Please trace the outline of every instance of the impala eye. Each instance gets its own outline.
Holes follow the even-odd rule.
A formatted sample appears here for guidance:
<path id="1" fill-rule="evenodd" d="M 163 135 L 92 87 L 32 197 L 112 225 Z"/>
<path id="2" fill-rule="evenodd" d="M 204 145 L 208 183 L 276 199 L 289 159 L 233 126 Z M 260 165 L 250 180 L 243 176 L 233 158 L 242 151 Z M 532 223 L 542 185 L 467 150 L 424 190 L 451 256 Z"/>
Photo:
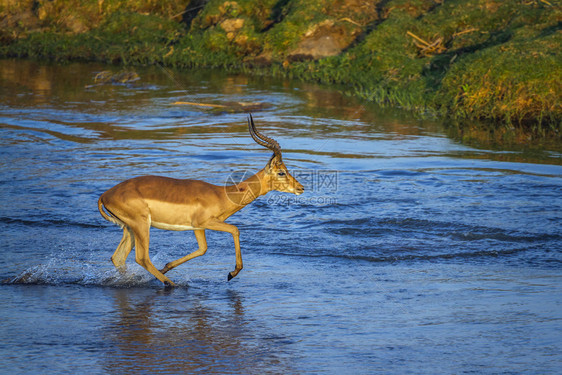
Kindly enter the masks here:
<path id="1" fill-rule="evenodd" d="M 285 172 L 281 171 L 279 172 L 278 173 L 279 178 L 280 177 L 283 177 L 287 174 Z"/>

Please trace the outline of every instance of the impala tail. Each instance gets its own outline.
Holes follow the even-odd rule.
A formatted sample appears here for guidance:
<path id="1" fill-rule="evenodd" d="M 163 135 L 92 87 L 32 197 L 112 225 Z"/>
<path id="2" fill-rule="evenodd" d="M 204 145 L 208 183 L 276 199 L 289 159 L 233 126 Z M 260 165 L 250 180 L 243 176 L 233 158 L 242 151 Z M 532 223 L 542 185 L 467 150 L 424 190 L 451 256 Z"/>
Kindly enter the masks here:
<path id="1" fill-rule="evenodd" d="M 103 218 L 111 222 L 116 224 L 122 228 L 124 228 L 126 225 L 113 214 L 108 210 L 104 206 L 102 201 L 103 195 L 98 199 L 98 209 Z M 106 209 L 108 213 L 105 212 Z"/>

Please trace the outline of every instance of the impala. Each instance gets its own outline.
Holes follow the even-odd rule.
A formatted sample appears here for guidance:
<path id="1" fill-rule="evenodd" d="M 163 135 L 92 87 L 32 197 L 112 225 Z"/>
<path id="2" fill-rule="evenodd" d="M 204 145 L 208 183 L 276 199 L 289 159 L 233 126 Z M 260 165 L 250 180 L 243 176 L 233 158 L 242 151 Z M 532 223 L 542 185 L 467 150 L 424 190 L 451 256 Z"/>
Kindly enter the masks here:
<path id="1" fill-rule="evenodd" d="M 205 229 L 227 232 L 233 235 L 236 260 L 235 269 L 227 275 L 229 281 L 243 269 L 238 227 L 224 221 L 260 196 L 274 190 L 301 195 L 305 189 L 288 171 L 282 160 L 281 149 L 276 141 L 259 133 L 256 129 L 252 116 L 249 114 L 248 123 L 250 135 L 256 143 L 272 151 L 273 155 L 264 168 L 244 181 L 230 186 L 217 186 L 199 180 L 177 179 L 155 176 L 143 176 L 130 179 L 118 184 L 101 195 L 98 201 L 98 208 L 104 219 L 119 225 L 123 230 L 123 236 L 111 259 L 116 268 L 121 270 L 134 244 L 136 262 L 166 285 L 175 285 L 165 274 L 173 268 L 205 253 L 207 249 Z M 198 244 L 198 249 L 190 254 L 169 263 L 159 271 L 152 263 L 149 256 L 149 247 L 150 227 L 176 231 L 193 230 Z"/>

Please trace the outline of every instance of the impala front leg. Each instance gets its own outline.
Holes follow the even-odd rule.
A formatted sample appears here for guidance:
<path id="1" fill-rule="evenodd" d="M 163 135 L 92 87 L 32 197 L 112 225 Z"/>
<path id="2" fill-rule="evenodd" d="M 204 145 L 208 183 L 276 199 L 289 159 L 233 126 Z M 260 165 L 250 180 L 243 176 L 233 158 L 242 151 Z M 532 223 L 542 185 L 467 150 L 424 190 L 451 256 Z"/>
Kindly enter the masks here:
<path id="1" fill-rule="evenodd" d="M 204 230 L 196 230 L 194 231 L 198 244 L 199 248 L 195 251 L 188 255 L 172 262 L 170 262 L 160 271 L 163 275 L 170 270 L 196 257 L 201 256 L 205 254 L 207 249 L 207 244 Z"/>
<path id="2" fill-rule="evenodd" d="M 243 266 L 239 237 L 239 230 L 236 226 L 229 224 L 216 220 L 207 223 L 206 228 L 212 230 L 227 232 L 232 234 L 234 240 L 236 259 L 236 266 L 234 271 L 228 273 L 228 281 L 235 277 L 242 270 Z"/>
<path id="3" fill-rule="evenodd" d="M 231 272 L 229 272 L 227 279 L 229 281 L 234 277 L 238 275 L 238 273 L 242 270 L 243 266 L 239 237 L 239 231 L 237 227 L 233 226 L 235 230 L 236 231 L 232 233 L 234 239 L 235 249 L 236 263 L 235 270 Z"/>

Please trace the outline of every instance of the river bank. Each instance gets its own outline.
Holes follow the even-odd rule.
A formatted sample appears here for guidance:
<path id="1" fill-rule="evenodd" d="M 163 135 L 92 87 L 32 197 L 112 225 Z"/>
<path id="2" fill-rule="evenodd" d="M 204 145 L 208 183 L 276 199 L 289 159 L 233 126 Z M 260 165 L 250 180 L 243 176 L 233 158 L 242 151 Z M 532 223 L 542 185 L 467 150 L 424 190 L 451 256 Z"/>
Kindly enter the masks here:
<path id="1" fill-rule="evenodd" d="M 0 57 L 45 59 L 58 62 L 77 61 L 95 61 L 127 65 L 159 64 L 184 69 L 210 67 L 266 75 L 281 76 L 342 86 L 344 91 L 381 104 L 400 107 L 419 114 L 446 118 L 459 131 L 485 132 L 487 137 L 523 143 L 535 139 L 560 139 L 562 135 L 562 52 L 562 8 L 554 1 L 453 0 L 449 1 L 419 0 L 386 0 L 365 2 L 356 0 L 324 1 L 275 0 L 203 1 L 197 0 L 139 1 L 113 0 L 84 3 L 76 0 L 49 1 L 5 1 L 0 7 Z"/>

